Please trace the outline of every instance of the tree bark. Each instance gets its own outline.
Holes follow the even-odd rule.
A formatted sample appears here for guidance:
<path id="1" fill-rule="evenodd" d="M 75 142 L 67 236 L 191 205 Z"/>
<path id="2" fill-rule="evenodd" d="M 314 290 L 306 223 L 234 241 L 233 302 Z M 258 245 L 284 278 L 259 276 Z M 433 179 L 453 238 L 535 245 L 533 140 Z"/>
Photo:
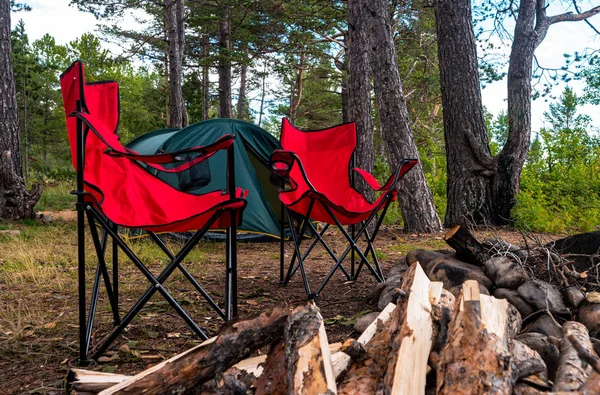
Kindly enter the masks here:
<path id="1" fill-rule="evenodd" d="M 374 88 L 381 122 L 382 137 L 385 142 L 391 168 L 394 169 L 404 158 L 420 158 L 414 138 L 398 69 L 395 45 L 392 33 L 388 2 L 384 0 L 376 0 L 370 1 L 362 0 L 366 11 L 363 15 L 369 18 L 371 31 L 370 56 L 373 73 Z M 427 184 L 422 166 L 418 165 L 403 178 L 399 185 L 399 200 L 406 231 L 430 233 L 441 231 L 442 226 L 434 205 L 432 194 Z"/>
<path id="2" fill-rule="evenodd" d="M 203 59 L 202 72 L 202 120 L 207 120 L 209 116 L 209 104 L 210 100 L 209 95 L 210 84 L 209 77 L 209 68 L 208 64 L 209 48 L 209 38 L 208 33 L 206 27 L 204 27 L 202 42 L 202 55 Z"/>
<path id="3" fill-rule="evenodd" d="M 0 0 L 0 70 L 3 70 L 0 74 L 0 113 L 2 116 L 0 126 L 0 152 L 10 151 L 13 164 L 16 175 L 22 176 L 21 153 L 19 141 L 18 116 L 18 110 L 16 96 L 16 92 L 13 69 L 11 41 L 10 0 Z"/>
<path id="4" fill-rule="evenodd" d="M 220 118 L 232 118 L 231 89 L 231 75 L 230 46 L 230 12 L 228 8 L 225 8 L 224 14 L 219 22 L 219 64 L 218 68 L 219 80 L 219 114 Z"/>
<path id="5" fill-rule="evenodd" d="M 246 101 L 246 94 L 247 76 L 247 72 L 248 66 L 245 62 L 241 64 L 240 79 L 240 85 L 238 97 L 237 108 L 237 119 L 244 119 L 245 115 Z"/>
<path id="6" fill-rule="evenodd" d="M 182 77 L 184 46 L 184 0 L 164 0 L 164 5 L 166 8 L 166 14 L 168 45 L 169 73 L 169 127 L 181 128 L 185 125 L 187 116 L 183 98 L 182 83 Z"/>
<path id="7" fill-rule="evenodd" d="M 356 122 L 357 134 L 356 159 L 356 167 L 360 168 L 373 173 L 375 157 L 373 143 L 373 124 L 371 102 L 371 87 L 368 50 L 369 42 L 369 32 L 367 20 L 364 15 L 366 0 L 348 0 L 348 66 L 347 89 L 347 116 L 350 121 Z M 368 199 L 373 200 L 375 195 L 371 188 L 358 177 L 354 186 Z"/>
<path id="8" fill-rule="evenodd" d="M 439 61 L 447 167 L 447 209 L 444 222 L 447 227 L 464 224 L 468 221 L 493 223 L 494 211 L 492 190 L 494 170 L 493 159 L 489 148 L 482 104 L 475 39 L 472 25 L 471 2 L 467 0 L 436 0 L 434 5 L 438 43 L 438 57 Z"/>
<path id="9" fill-rule="evenodd" d="M 290 90 L 290 100 L 289 119 L 292 124 L 295 125 L 297 120 L 297 113 L 299 108 L 302 101 L 303 91 L 303 81 L 305 68 L 306 56 L 306 52 L 302 52 L 300 56 L 300 61 L 297 67 L 298 71 L 294 82 Z"/>
<path id="10" fill-rule="evenodd" d="M 12 60 L 10 15 L 10 0 L 0 0 L 0 71 L 0 117 L 0 219 L 15 220 L 34 217 L 33 208 L 41 196 L 42 188 L 40 184 L 35 184 L 31 191 L 27 191 L 23 180 L 20 147 L 18 120 L 18 110 Z"/>

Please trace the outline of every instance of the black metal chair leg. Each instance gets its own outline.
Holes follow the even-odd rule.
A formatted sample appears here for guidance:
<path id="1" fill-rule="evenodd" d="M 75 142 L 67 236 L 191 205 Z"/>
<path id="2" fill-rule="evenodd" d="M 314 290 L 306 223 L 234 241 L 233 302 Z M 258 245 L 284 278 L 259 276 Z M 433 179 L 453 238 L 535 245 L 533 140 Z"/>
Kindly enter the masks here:
<path id="1" fill-rule="evenodd" d="M 284 279 L 284 247 L 285 235 L 284 218 L 285 214 L 284 212 L 285 208 L 283 204 L 284 203 L 280 203 L 280 285 L 283 285 Z M 293 226 L 290 222 L 289 227 Z"/>
<path id="2" fill-rule="evenodd" d="M 290 226 L 291 233 L 294 245 L 295 253 L 299 261 L 300 268 L 304 284 L 306 294 L 310 299 L 312 294 L 311 295 L 310 287 L 306 273 L 304 269 L 302 259 L 302 255 L 300 252 L 299 247 L 300 243 L 299 242 L 298 237 L 293 226 Z M 291 223 L 291 216 L 289 210 L 286 210 L 289 222 Z M 304 226 L 302 226 L 301 231 L 302 233 L 304 230 Z M 286 278 L 286 284 L 288 280 L 289 282 L 289 278 Z M 312 202 L 309 208 L 312 209 Z M 292 265 L 290 263 L 290 270 Z"/>
<path id="3" fill-rule="evenodd" d="M 112 262 L 113 292 L 115 304 L 115 318 L 117 318 L 112 325 L 116 326 L 120 323 L 119 308 L 119 280 L 118 257 L 118 248 L 117 244 L 113 239 L 112 244 Z M 114 232 L 118 234 L 118 228 L 116 224 L 112 224 L 113 233 Z"/>

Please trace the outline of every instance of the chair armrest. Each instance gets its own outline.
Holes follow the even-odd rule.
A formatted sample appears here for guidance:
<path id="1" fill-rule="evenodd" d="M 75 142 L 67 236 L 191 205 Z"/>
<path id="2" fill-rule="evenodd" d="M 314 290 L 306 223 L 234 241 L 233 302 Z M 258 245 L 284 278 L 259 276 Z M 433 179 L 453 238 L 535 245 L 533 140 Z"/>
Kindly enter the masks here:
<path id="1" fill-rule="evenodd" d="M 396 188 L 396 185 L 400 178 L 401 178 L 413 167 L 418 163 L 418 159 L 404 159 L 399 163 L 394 172 L 388 179 L 382 187 L 373 175 L 365 170 L 358 168 L 353 168 L 352 170 L 359 174 L 372 189 L 377 192 L 382 191 L 386 191 L 391 190 Z"/>
<path id="2" fill-rule="evenodd" d="M 94 117 L 92 115 L 80 112 L 75 112 L 70 115 L 76 117 L 84 122 L 90 130 L 96 134 L 108 147 L 105 151 L 106 154 L 115 157 L 124 157 L 136 161 L 142 162 L 153 168 L 164 172 L 175 173 L 183 171 L 207 159 L 220 150 L 228 149 L 233 144 L 234 136 L 230 135 L 224 135 L 213 143 L 205 146 L 198 146 L 166 153 L 147 155 L 142 155 L 121 146 L 117 147 L 108 143 L 101 133 L 112 133 Z M 158 165 L 172 163 L 185 161 L 187 162 L 170 170 Z M 183 155 L 196 154 L 191 158 L 185 158 Z"/>
<path id="3" fill-rule="evenodd" d="M 282 188 L 282 190 L 291 190 L 296 189 L 296 181 L 289 179 L 290 173 L 295 162 L 298 166 L 306 184 L 311 190 L 316 192 L 316 190 L 309 180 L 299 157 L 293 151 L 280 150 L 276 150 L 272 153 L 269 165 L 271 173 L 271 183 Z M 292 188 L 285 189 L 284 187 L 287 180 L 292 184 Z"/>

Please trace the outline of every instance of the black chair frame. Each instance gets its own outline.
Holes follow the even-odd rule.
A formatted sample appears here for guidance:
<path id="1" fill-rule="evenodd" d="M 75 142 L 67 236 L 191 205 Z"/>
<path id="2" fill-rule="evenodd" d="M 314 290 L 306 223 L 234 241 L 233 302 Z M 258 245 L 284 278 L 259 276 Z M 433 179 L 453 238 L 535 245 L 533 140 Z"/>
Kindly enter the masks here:
<path id="1" fill-rule="evenodd" d="M 237 316 L 237 252 L 236 239 L 237 221 L 242 215 L 242 209 L 224 208 L 216 211 L 205 225 L 194 233 L 177 254 L 173 254 L 155 232 L 148 231 L 149 236 L 161 249 L 170 260 L 159 275 L 154 276 L 118 234 L 118 226 L 110 221 L 101 211 L 92 204 L 85 201 L 85 196 L 90 194 L 84 190 L 85 137 L 87 132 L 82 121 L 77 119 L 77 154 L 76 163 L 77 173 L 76 190 L 71 193 L 77 196 L 76 208 L 77 212 L 78 263 L 79 336 L 79 365 L 87 365 L 101 356 L 137 315 L 155 293 L 159 292 L 188 325 L 196 335 L 205 340 L 209 337 L 184 310 L 169 292 L 162 285 L 177 268 L 204 298 L 220 317 L 227 321 Z M 221 215 L 230 210 L 231 225 L 226 229 L 225 306 L 223 310 L 181 263 L 184 259 Z M 148 288 L 125 315 L 119 314 L 119 267 L 118 252 L 120 248 L 151 284 Z M 113 330 L 92 348 L 92 335 L 99 294 L 101 278 L 104 283 L 113 316 Z M 88 310 L 86 301 L 85 224 L 86 216 L 98 261 Z M 233 144 L 227 150 L 227 187 L 226 191 L 232 200 L 236 198 Z M 105 258 L 109 235 L 112 240 L 112 280 L 109 274 Z M 81 103 L 77 102 L 77 108 L 81 111 Z M 98 227 L 102 228 L 102 234 L 98 233 Z"/>
<path id="2" fill-rule="evenodd" d="M 316 299 L 338 269 L 343 273 L 348 281 L 356 281 L 364 265 L 378 282 L 384 282 L 385 278 L 375 251 L 373 243 L 380 229 L 387 210 L 394 199 L 393 193 L 402 174 L 403 167 L 409 164 L 412 160 L 404 160 L 396 168 L 392 184 L 368 218 L 358 224 L 349 226 L 350 234 L 340 222 L 331 208 L 320 200 L 326 198 L 316 190 L 309 180 L 299 158 L 294 153 L 289 153 L 290 159 L 286 161 L 272 160 L 270 166 L 273 175 L 272 180 L 280 187 L 279 192 L 286 191 L 286 181 L 294 161 L 298 164 L 301 173 L 315 198 L 311 199 L 306 214 L 300 214 L 281 204 L 281 234 L 283 235 L 283 220 L 287 217 L 290 227 L 294 250 L 285 276 L 285 256 L 284 237 L 280 237 L 280 285 L 286 286 L 299 269 L 309 301 Z M 311 291 L 310 284 L 304 267 L 304 263 L 318 242 L 322 245 L 334 262 L 332 269 L 322 281 L 315 292 Z M 331 225 L 326 223 L 319 232 L 309 219 L 315 204 L 320 204 L 331 217 L 337 227 L 349 244 L 341 255 L 337 256 L 322 237 Z M 307 231 L 311 233 L 314 238 L 306 250 L 302 254 L 300 247 Z M 350 253 L 350 272 L 343 266 L 343 262 Z M 366 241 L 366 247 L 363 251 L 358 244 L 363 234 Z M 368 230 L 373 220 L 375 225 L 372 234 Z M 351 185 L 355 186 L 354 172 L 351 173 Z M 361 259 L 356 268 L 356 255 Z M 284 169 L 275 165 L 284 163 Z M 352 159 L 352 167 L 354 167 L 355 155 Z M 370 253 L 372 261 L 367 258 Z"/>

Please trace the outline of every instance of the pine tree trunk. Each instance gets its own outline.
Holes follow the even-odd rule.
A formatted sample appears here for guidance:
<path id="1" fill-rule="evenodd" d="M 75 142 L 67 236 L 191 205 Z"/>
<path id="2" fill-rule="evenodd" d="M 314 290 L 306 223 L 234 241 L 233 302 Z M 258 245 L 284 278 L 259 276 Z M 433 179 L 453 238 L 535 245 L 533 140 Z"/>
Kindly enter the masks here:
<path id="1" fill-rule="evenodd" d="M 396 52 L 392 33 L 388 2 L 384 0 L 362 1 L 367 12 L 362 14 L 369 18 L 372 31 L 371 36 L 370 54 L 372 64 L 374 87 L 381 123 L 382 138 L 385 142 L 392 169 L 405 158 L 420 158 L 414 138 L 398 69 Z M 409 172 L 399 184 L 399 200 L 404 222 L 405 231 L 431 233 L 441 231 L 442 226 L 436 211 L 432 194 L 427 184 L 422 167 L 419 165 Z"/>
<path id="2" fill-rule="evenodd" d="M 373 172 L 375 158 L 373 144 L 373 122 L 371 110 L 371 88 L 368 49 L 369 42 L 367 21 L 364 15 L 365 0 L 348 0 L 348 53 L 347 104 L 346 116 L 352 121 L 356 122 L 357 134 L 356 161 L 356 167 Z M 369 199 L 373 200 L 375 195 L 371 188 L 357 176 L 355 187 Z"/>
<path id="3" fill-rule="evenodd" d="M 232 118 L 231 89 L 231 65 L 229 49 L 230 49 L 230 14 L 228 9 L 226 9 L 221 21 L 219 21 L 219 47 L 220 53 L 218 70 L 219 68 L 219 101 L 220 105 L 219 110 L 219 114 L 220 118 Z"/>
<path id="4" fill-rule="evenodd" d="M 209 91 L 210 87 L 209 74 L 208 58 L 209 54 L 209 41 L 208 34 L 205 27 L 204 29 L 202 43 L 202 55 L 204 64 L 202 66 L 202 120 L 207 120 L 209 116 Z"/>
<path id="5" fill-rule="evenodd" d="M 22 177 L 21 156 L 19 140 L 18 117 L 18 109 L 16 99 L 16 91 L 13 71 L 11 42 L 10 9 L 9 0 L 0 0 L 0 98 L 0 111 L 2 116 L 0 126 L 0 152 L 10 151 L 13 164 L 17 175 Z"/>
<path id="6" fill-rule="evenodd" d="M 186 122 L 186 112 L 183 98 L 182 83 L 182 76 L 184 45 L 184 0 L 164 0 L 164 4 L 166 8 L 168 45 L 169 71 L 169 122 L 168 127 L 182 128 Z"/>
<path id="7" fill-rule="evenodd" d="M 297 112 L 299 108 L 302 101 L 303 89 L 303 83 L 306 55 L 304 51 L 300 56 L 300 62 L 298 66 L 298 72 L 295 81 L 292 85 L 290 91 L 290 100 L 289 121 L 295 126 L 297 119 Z"/>
<path id="8" fill-rule="evenodd" d="M 507 142 L 498 156 L 498 173 L 495 186 L 496 200 L 496 224 L 505 224 L 510 217 L 510 212 L 515 203 L 515 196 L 519 193 L 521 172 L 529 149 L 531 130 L 531 83 L 533 59 L 535 49 L 543 39 L 536 28 L 536 0 L 521 0 L 520 4 L 509 61 L 509 67 L 507 79 L 508 117 L 509 121 Z"/>
<path id="9" fill-rule="evenodd" d="M 445 218 L 445 226 L 450 227 L 472 221 L 479 223 L 494 223 L 494 210 L 492 190 L 495 167 L 488 143 L 481 96 L 476 46 L 472 23 L 471 4 L 470 0 L 437 0 L 434 5 L 436 20 L 442 101 L 447 164 L 447 193 L 448 203 Z"/>
<path id="10" fill-rule="evenodd" d="M 244 119 L 245 114 L 246 96 L 247 74 L 248 65 L 245 63 L 241 63 L 240 80 L 240 85 L 238 97 L 237 108 L 237 119 Z"/>
<path id="11" fill-rule="evenodd" d="M 10 11 L 10 0 L 0 0 L 0 71 L 0 117 L 0 175 L 0 219 L 13 220 L 34 217 L 33 207 L 39 199 L 42 189 L 40 184 L 35 184 L 31 191 L 27 191 L 22 176 L 18 120 L 18 111 L 12 61 Z"/>

